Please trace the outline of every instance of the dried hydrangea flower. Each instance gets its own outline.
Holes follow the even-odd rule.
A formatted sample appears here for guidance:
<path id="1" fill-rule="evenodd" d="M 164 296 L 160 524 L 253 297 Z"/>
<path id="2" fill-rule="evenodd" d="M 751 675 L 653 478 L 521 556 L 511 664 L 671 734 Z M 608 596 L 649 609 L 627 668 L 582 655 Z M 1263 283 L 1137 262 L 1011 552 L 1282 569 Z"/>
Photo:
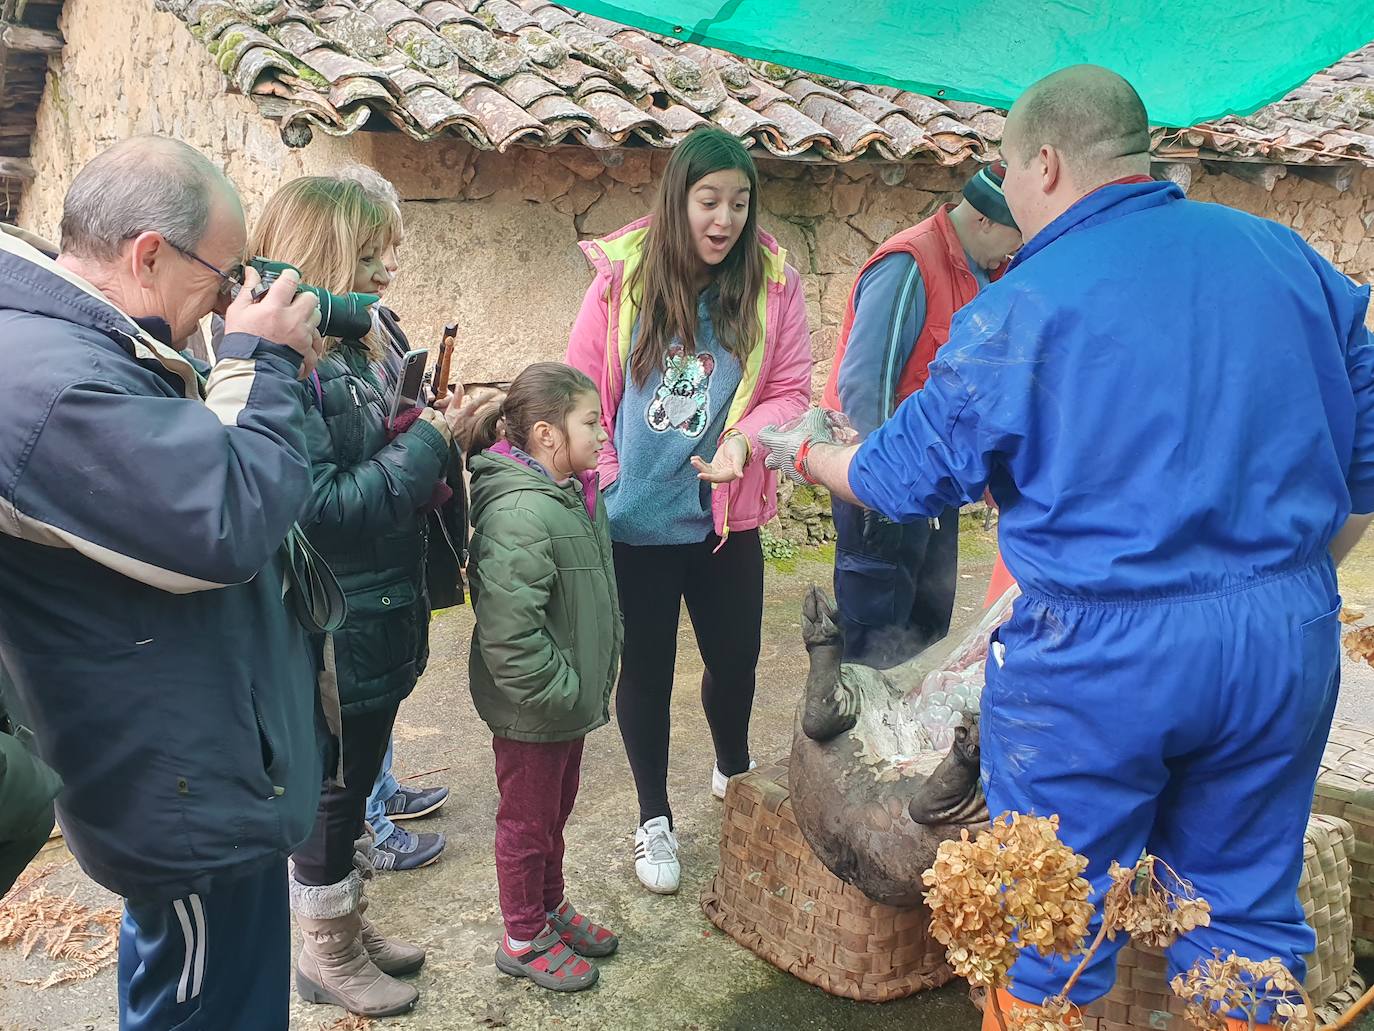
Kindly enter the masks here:
<path id="1" fill-rule="evenodd" d="M 1039 1009 L 1014 1009 L 1006 1015 L 1008 1031 L 1083 1031 L 1084 1027 L 1081 1015 L 1073 1004 L 1061 999 L 1048 999 Z"/>
<path id="2" fill-rule="evenodd" d="M 1346 651 L 1352 660 L 1361 661 L 1374 664 L 1374 626 L 1365 626 L 1347 632 L 1343 637 L 1343 643 Z"/>
<path id="3" fill-rule="evenodd" d="M 1180 935 L 1210 924 L 1210 904 L 1197 896 L 1193 887 L 1162 860 L 1147 854 L 1133 867 L 1126 868 L 1113 861 L 1109 872 L 1110 884 L 1103 899 L 1103 918 L 1108 937 L 1114 939 L 1118 933 L 1125 932 L 1137 943 L 1160 948 L 1169 947 Z"/>
<path id="4" fill-rule="evenodd" d="M 1173 991 L 1186 1002 L 1185 1019 L 1203 1031 L 1226 1031 L 1225 1016 L 1231 1012 L 1241 1012 L 1255 1026 L 1272 1009 L 1271 1023 L 1288 1031 L 1316 1031 L 1317 1022 L 1309 1000 L 1302 986 L 1278 958 L 1257 961 L 1215 950 L 1211 958 L 1200 958 L 1186 973 L 1175 976 L 1170 983 Z"/>
<path id="5" fill-rule="evenodd" d="M 932 935 L 945 946 L 952 968 L 976 986 L 994 987 L 1001 983 L 1022 947 L 1035 947 L 1043 954 L 1068 958 L 1081 950 L 1094 909 L 1088 900 L 1092 886 L 1081 876 L 1088 862 L 1058 840 L 1058 817 L 1044 818 L 1008 813 L 993 820 L 989 828 L 971 836 L 967 830 L 940 845 L 933 867 L 924 873 L 924 882 L 930 889 L 925 898 L 932 912 Z"/>

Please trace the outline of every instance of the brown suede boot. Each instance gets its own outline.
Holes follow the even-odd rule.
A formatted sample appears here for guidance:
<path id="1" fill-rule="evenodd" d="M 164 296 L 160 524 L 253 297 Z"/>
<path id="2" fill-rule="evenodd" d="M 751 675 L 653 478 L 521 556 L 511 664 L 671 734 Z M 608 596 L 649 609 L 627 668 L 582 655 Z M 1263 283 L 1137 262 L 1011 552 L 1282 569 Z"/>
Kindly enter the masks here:
<path id="1" fill-rule="evenodd" d="M 362 880 L 355 872 L 343 881 L 325 886 L 304 886 L 290 879 L 291 906 L 302 932 L 303 946 L 296 969 L 296 986 L 299 995 L 308 1002 L 338 1005 L 359 1016 L 376 1017 L 399 1015 L 412 1009 L 418 999 L 418 991 L 384 973 L 370 958 L 362 939 L 362 919 L 358 910 Z"/>
<path id="2" fill-rule="evenodd" d="M 427 958 L 425 948 L 397 939 L 387 938 L 364 916 L 370 902 L 364 893 L 360 898 L 358 911 L 361 919 L 361 937 L 369 957 L 378 968 L 388 975 L 398 977 L 415 973 L 421 968 Z"/>

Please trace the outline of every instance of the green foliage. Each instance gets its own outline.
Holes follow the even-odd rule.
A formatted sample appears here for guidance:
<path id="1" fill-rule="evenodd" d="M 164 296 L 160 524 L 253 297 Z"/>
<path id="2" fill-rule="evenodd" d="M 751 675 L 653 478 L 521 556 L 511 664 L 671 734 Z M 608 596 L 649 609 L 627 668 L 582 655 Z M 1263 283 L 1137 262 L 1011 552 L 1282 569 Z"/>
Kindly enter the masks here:
<path id="1" fill-rule="evenodd" d="M 799 553 L 799 547 L 795 542 L 786 538 L 775 536 L 767 526 L 760 529 L 760 538 L 765 562 L 779 571 L 789 572 L 794 569 Z"/>

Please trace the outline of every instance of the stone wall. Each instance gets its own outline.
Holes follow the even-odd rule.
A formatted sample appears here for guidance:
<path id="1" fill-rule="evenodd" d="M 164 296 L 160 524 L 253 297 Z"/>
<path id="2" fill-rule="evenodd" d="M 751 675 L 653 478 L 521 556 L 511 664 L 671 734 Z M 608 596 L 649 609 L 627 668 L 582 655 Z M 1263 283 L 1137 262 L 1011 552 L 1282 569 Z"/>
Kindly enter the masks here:
<path id="1" fill-rule="evenodd" d="M 1319 252 L 1361 283 L 1374 284 L 1374 174 L 1367 171 L 1355 177 L 1352 188 L 1343 193 L 1321 184 L 1292 175 L 1278 181 L 1271 192 L 1230 175 L 1207 175 L 1195 179 L 1189 191 L 1189 198 L 1225 204 L 1293 227 Z"/>
<path id="2" fill-rule="evenodd" d="M 401 273 L 389 298 L 417 345 L 437 343 L 441 325 L 456 320 L 463 326 L 459 369 L 468 380 L 506 380 L 531 360 L 560 357 L 590 276 L 576 242 L 608 232 L 645 213 L 667 155 L 643 149 L 597 153 L 578 147 L 496 153 L 477 152 L 456 139 L 420 144 L 397 132 L 369 132 L 337 140 L 317 132 L 309 146 L 292 151 L 246 97 L 225 93 L 225 81 L 208 53 L 177 18 L 154 10 L 151 0 L 66 0 L 62 25 L 69 47 L 53 65 L 32 151 L 39 178 L 25 191 L 19 223 L 42 234 L 55 234 L 63 194 L 75 170 L 107 144 L 136 132 L 159 132 L 185 139 L 219 161 L 241 190 L 250 221 L 277 185 L 299 174 L 324 174 L 350 160 L 371 163 L 395 182 L 405 201 L 407 236 Z M 952 197 L 969 170 L 859 163 L 836 167 L 761 159 L 763 226 L 779 237 L 805 281 L 819 386 L 826 376 L 854 274 L 875 245 Z M 1295 176 L 1280 181 L 1272 193 L 1229 176 L 1198 175 L 1190 196 L 1223 202 L 1295 225 L 1321 251 L 1363 282 L 1373 279 L 1374 176 L 1362 176 L 1346 194 Z"/>

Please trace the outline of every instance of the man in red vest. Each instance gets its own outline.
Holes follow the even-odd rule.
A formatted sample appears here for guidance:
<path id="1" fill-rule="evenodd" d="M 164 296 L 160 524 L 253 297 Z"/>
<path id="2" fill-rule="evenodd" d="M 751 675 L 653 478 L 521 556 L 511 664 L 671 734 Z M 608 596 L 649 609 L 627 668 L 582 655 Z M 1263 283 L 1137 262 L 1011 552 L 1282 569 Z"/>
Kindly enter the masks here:
<path id="1" fill-rule="evenodd" d="M 863 267 L 852 290 L 824 398 L 826 407 L 843 411 L 862 437 L 886 421 L 902 401 L 922 387 L 937 351 L 947 340 L 953 314 L 1000 274 L 1022 241 L 1002 192 L 1003 164 L 985 166 L 966 184 L 960 204 L 943 206 L 934 215 L 883 243 Z M 832 505 L 838 540 L 834 579 L 837 603 L 845 639 L 845 660 L 886 669 L 905 661 L 949 633 L 957 577 L 958 511 L 952 507 L 935 520 L 896 525 L 875 512 L 833 499 Z"/>

